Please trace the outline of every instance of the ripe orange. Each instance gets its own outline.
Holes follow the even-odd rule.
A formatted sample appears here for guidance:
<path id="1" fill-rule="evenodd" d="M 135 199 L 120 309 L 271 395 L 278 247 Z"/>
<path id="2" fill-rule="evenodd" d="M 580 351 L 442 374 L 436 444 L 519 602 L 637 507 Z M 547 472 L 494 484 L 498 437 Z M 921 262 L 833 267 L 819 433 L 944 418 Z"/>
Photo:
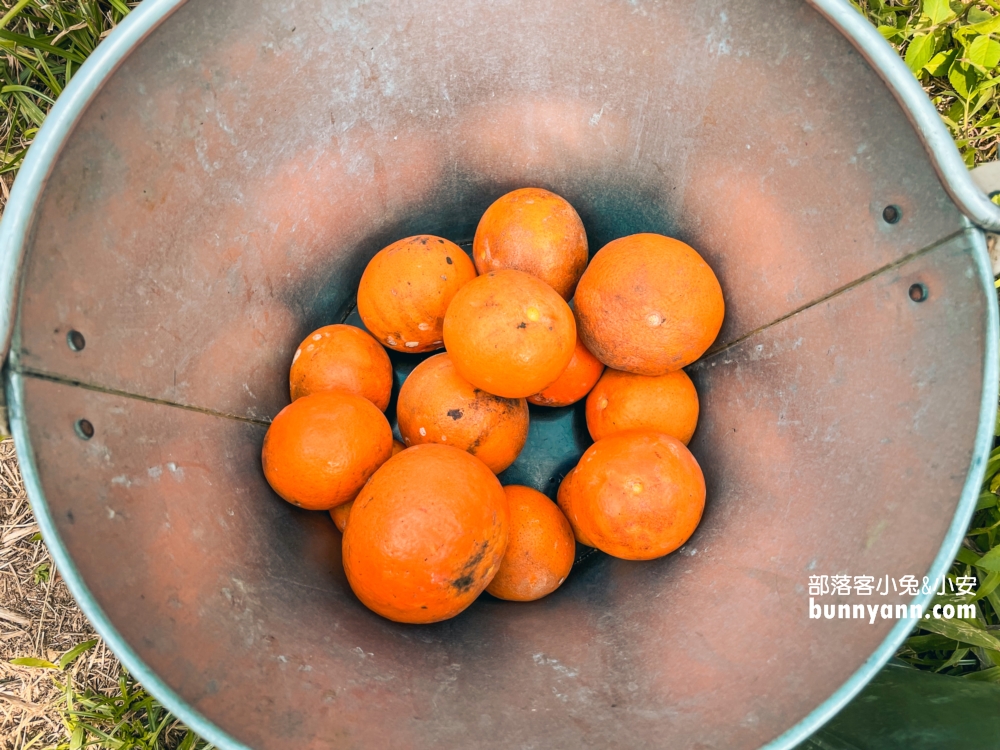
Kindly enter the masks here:
<path id="1" fill-rule="evenodd" d="M 588 394 L 598 381 L 605 366 L 590 353 L 578 337 L 572 358 L 566 368 L 553 384 L 528 398 L 529 402 L 539 405 L 554 407 L 566 406 L 576 402 Z"/>
<path id="2" fill-rule="evenodd" d="M 346 503 L 336 506 L 329 511 L 332 519 L 339 531 L 343 532 L 346 527 L 354 500 L 352 499 Z"/>
<path id="3" fill-rule="evenodd" d="M 680 547 L 694 532 L 702 516 L 706 493 L 703 474 L 695 459 L 678 439 L 660 433 L 638 430 L 615 434 L 598 441 L 586 451 L 578 464 L 568 489 L 570 502 L 580 531 L 605 553 L 624 559 L 647 560 L 663 556 Z"/>
<path id="4" fill-rule="evenodd" d="M 699 414 L 698 394 L 690 378 L 682 369 L 659 376 L 645 376 L 608 369 L 588 396 L 586 404 L 587 425 L 592 438 L 596 441 L 618 432 L 636 429 L 646 429 L 664 433 L 676 438 L 686 445 L 690 442 L 696 427 Z"/>
<path id="5" fill-rule="evenodd" d="M 588 244 L 583 224 L 578 214 L 566 200 L 551 192 L 540 188 L 522 188 L 506 194 L 495 201 L 482 216 L 476 231 L 473 244 L 473 256 L 479 273 L 505 269 L 520 270 L 537 277 L 553 288 L 566 300 L 571 299 L 577 284 L 588 263 Z"/>
<path id="6" fill-rule="evenodd" d="M 382 412 L 368 400 L 345 391 L 334 390 L 317 393 L 299 398 L 281 410 L 271 423 L 265 436 L 262 451 L 263 471 L 268 482 L 278 495 L 292 504 L 311 510 L 327 510 L 352 499 L 376 469 L 390 457 L 392 446 L 391 427 Z"/>
<path id="7" fill-rule="evenodd" d="M 493 578 L 507 546 L 508 526 L 507 499 L 499 482 L 485 464 L 465 451 L 445 445 L 427 444 L 409 448 L 386 462 L 374 475 L 356 499 L 343 539 L 343 561 L 349 584 L 363 604 L 388 619 L 408 623 L 429 623 L 451 618 L 469 606 Z"/>
<path id="8" fill-rule="evenodd" d="M 332 519 L 339 531 L 343 532 L 346 527 L 354 500 L 354 498 L 346 503 L 336 506 L 329 511 Z M 391 456 L 395 455 L 406 447 L 402 443 L 394 439 L 392 442 L 392 447 Z"/>
<path id="9" fill-rule="evenodd" d="M 540 492 L 526 486 L 513 485 L 504 487 L 509 509 L 509 532 L 507 548 L 496 574 L 485 590 L 493 596 L 510 601 L 535 601 L 554 591 L 564 582 L 572 567 L 575 555 L 575 543 L 571 525 L 555 503 Z"/>
<path id="10" fill-rule="evenodd" d="M 438 443 L 450 445 L 469 452 L 481 460 L 495 473 L 501 472 L 514 462 L 527 440 L 529 421 L 528 407 L 525 399 L 502 398 L 474 387 L 457 373 L 451 356 L 446 352 L 428 358 L 415 367 L 401 387 L 397 403 L 397 415 L 400 433 L 407 445 Z"/>
<path id="11" fill-rule="evenodd" d="M 475 386 L 495 395 L 511 398 L 526 397 L 537 393 L 553 383 L 571 361 L 576 343 L 576 325 L 572 311 L 564 300 L 550 287 L 538 279 L 518 270 L 500 270 L 480 276 L 459 290 L 448 309 L 444 323 L 444 342 L 459 374 Z"/>
<path id="12" fill-rule="evenodd" d="M 315 392 L 340 389 L 366 398 L 383 411 L 388 407 L 393 381 L 392 365 L 383 347 L 367 333 L 353 326 L 338 324 L 323 327 L 310 334 L 300 345 L 294 354 L 290 371 L 290 393 L 292 401 Z"/>
<path id="13" fill-rule="evenodd" d="M 575 496 L 572 490 L 572 478 L 576 470 L 575 466 L 563 479 L 559 487 L 557 494 L 557 504 L 563 512 L 570 524 L 576 539 L 581 544 L 592 547 L 595 546 L 588 536 L 583 532 L 577 519 L 574 504 Z"/>
<path id="14" fill-rule="evenodd" d="M 476 276 L 474 264 L 460 247 L 444 239 L 429 235 L 420 235 L 400 240 L 386 247 L 374 256 L 364 271 L 359 286 L 357 302 L 358 311 L 367 329 L 381 342 L 390 348 L 403 352 L 425 352 L 441 348 L 443 343 L 442 324 L 448 306 L 457 291 Z"/>
<path id="15" fill-rule="evenodd" d="M 655 234 L 637 234 L 611 241 L 595 255 L 579 283 L 574 302 L 581 338 L 589 350 L 610 368 L 639 374 L 657 376 L 685 367 L 703 354 L 716 338 L 723 322 L 724 304 L 721 287 L 713 271 L 697 252 L 683 242 Z"/>

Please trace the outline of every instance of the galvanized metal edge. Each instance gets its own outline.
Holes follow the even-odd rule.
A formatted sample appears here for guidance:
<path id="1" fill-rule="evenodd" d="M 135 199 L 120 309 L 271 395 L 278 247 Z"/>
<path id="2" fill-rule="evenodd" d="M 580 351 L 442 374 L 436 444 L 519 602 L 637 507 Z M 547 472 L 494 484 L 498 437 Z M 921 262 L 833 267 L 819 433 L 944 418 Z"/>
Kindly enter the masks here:
<path id="1" fill-rule="evenodd" d="M 7 361 L 16 315 L 22 258 L 32 226 L 35 206 L 66 137 L 100 88 L 127 55 L 158 25 L 186 1 L 182 0 L 143 0 L 96 49 L 78 71 L 51 110 L 27 154 L 14 184 L 0 228 L 0 361 Z M 81 609 L 108 645 L 134 677 L 172 712 L 203 738 L 223 750 L 252 750 L 226 734 L 200 714 L 157 677 L 120 635 L 93 597 L 66 551 L 53 522 L 39 478 L 27 426 L 23 417 L 23 376 L 7 367 L 5 373 L 5 392 L 12 436 L 15 441 L 24 484 L 40 529 L 58 569 Z"/>
<path id="2" fill-rule="evenodd" d="M 998 314 L 997 291 L 995 287 L 984 232 L 970 224 L 965 233 L 987 299 L 986 346 L 983 365 L 983 390 L 972 460 L 954 517 L 939 552 L 927 573 L 929 580 L 934 581 L 947 573 L 961 545 L 975 510 L 989 455 L 992 449 L 1000 394 L 1000 318 Z M 864 687 L 895 653 L 915 625 L 914 621 L 907 619 L 897 622 L 877 649 L 866 661 L 840 688 L 796 725 L 766 745 L 760 750 L 790 750 L 805 740 L 834 716 Z M 927 594 L 920 594 L 911 601 L 924 611 L 933 598 L 933 590 Z"/>
<path id="3" fill-rule="evenodd" d="M 13 186 L 0 226 L 0 362 L 5 361 L 9 352 L 18 299 L 20 269 L 37 202 L 65 138 L 98 91 L 122 61 L 153 29 L 186 0 L 145 0 L 131 12 L 95 50 L 75 74 L 50 111 L 27 153 Z"/>
<path id="4" fill-rule="evenodd" d="M 951 136 L 936 110 L 917 80 L 897 53 L 862 15 L 845 0 L 806 0 L 811 5 L 844 35 L 882 78 L 905 112 L 923 143 L 945 190 L 965 216 L 975 225 L 993 231 L 1000 231 L 1000 207 L 990 201 L 972 180 Z"/>
<path id="5" fill-rule="evenodd" d="M 56 528 L 40 482 L 23 408 L 23 382 L 25 375 L 8 370 L 6 380 L 6 394 L 8 400 L 11 426 L 16 445 L 23 482 L 42 535 L 59 572 L 84 614 L 123 664 L 142 686 L 200 736 L 222 750 L 252 750 L 225 733 L 198 712 L 157 676 L 121 636 L 94 598 L 69 555 Z"/>

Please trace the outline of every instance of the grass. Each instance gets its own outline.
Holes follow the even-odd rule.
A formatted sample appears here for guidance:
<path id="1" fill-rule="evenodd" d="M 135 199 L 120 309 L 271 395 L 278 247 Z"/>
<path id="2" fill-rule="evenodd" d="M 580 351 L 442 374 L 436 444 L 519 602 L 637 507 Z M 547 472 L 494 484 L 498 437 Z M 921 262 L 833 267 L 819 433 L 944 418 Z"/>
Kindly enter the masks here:
<path id="1" fill-rule="evenodd" d="M 999 158 L 1000 113 L 1000 0 L 978 2 L 851 0 L 901 54 L 939 110 L 968 166 Z M 0 124 L 0 206 L 6 203 L 10 182 L 50 106 L 95 47 L 137 3 L 120 0 L 0 0 L 0 104 L 4 110 Z M 941 603 L 970 602 L 976 606 L 976 616 L 967 620 L 922 620 L 897 655 L 917 667 L 966 679 L 1000 682 L 1000 447 L 992 453 L 972 525 L 948 576 L 951 589 L 937 599 Z M 80 682 L 78 662 L 97 642 L 89 640 L 46 659 L 12 660 L 11 667 L 45 675 L 59 696 L 60 740 L 48 746 L 64 750 L 91 747 L 160 750 L 204 750 L 208 746 L 176 721 L 124 671 L 119 671 L 117 682 L 95 689 Z M 29 572 L 35 586 L 49 588 L 56 575 L 46 557 Z M 22 749 L 40 745 L 44 731 L 22 745 Z M 972 591 L 960 595 L 959 582 Z"/>
<path id="2" fill-rule="evenodd" d="M 5 204 L 10 182 L 51 105 L 95 47 L 137 3 L 117 0 L 5 0 L 0 5 L 0 50 L 4 51 L 0 63 L 0 103 L 3 107 L 3 118 L 0 122 L 0 142 L 3 146 L 0 162 L 0 189 Z"/>

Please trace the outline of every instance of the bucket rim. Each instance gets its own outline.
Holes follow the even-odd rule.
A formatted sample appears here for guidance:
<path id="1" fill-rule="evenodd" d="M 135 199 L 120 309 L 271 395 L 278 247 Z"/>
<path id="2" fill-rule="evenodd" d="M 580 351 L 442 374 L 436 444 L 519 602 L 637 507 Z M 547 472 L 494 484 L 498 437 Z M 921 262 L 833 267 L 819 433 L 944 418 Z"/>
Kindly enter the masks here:
<path id="1" fill-rule="evenodd" d="M 17 370 L 11 343 L 17 312 L 22 258 L 31 233 L 36 206 L 62 146 L 87 107 L 116 69 L 143 40 L 187 0 L 145 0 L 118 25 L 83 64 L 53 106 L 24 160 L 0 224 L 0 354 L 4 363 L 4 383 L 11 430 L 16 446 L 25 488 L 41 532 L 56 565 L 88 620 L 137 681 L 198 735 L 222 750 L 252 750 L 212 723 L 157 676 L 124 639 L 98 604 L 65 548 L 44 495 L 24 415 L 24 375 Z M 982 397 L 971 462 L 954 517 L 927 575 L 933 580 L 946 574 L 960 546 L 976 506 L 979 491 L 993 443 L 1000 383 L 998 302 L 983 229 L 1000 231 L 1000 211 L 973 182 L 949 133 L 917 81 L 895 51 L 847 0 L 806 0 L 809 4 L 845 36 L 879 75 L 896 98 L 923 143 L 946 192 L 966 218 L 964 232 L 986 294 L 987 310 Z M 761 750 L 791 750 L 827 722 L 870 681 L 895 652 L 914 625 L 907 619 L 898 621 L 871 656 L 836 691 L 785 732 L 762 746 Z M 913 598 L 923 612 L 934 592 Z"/>

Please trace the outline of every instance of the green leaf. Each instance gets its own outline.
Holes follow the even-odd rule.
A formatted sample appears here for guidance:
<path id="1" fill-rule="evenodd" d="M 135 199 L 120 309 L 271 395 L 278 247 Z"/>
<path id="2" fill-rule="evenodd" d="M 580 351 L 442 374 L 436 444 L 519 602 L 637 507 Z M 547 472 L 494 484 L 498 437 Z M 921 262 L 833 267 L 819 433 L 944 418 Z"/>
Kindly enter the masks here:
<path id="1" fill-rule="evenodd" d="M 947 0 L 923 0 L 921 11 L 928 16 L 932 24 L 938 24 L 956 15 L 951 8 Z"/>
<path id="2" fill-rule="evenodd" d="M 966 57 L 974 63 L 984 68 L 989 69 L 995 68 L 1000 61 L 1000 44 L 986 36 L 977 36 L 966 50 Z"/>
<path id="3" fill-rule="evenodd" d="M 973 564 L 982 569 L 987 570 L 992 572 L 996 571 L 1000 571 L 1000 545 L 990 550 L 977 561 Z"/>
<path id="4" fill-rule="evenodd" d="M 940 52 L 932 57 L 924 68 L 933 76 L 945 76 L 956 58 L 958 53 L 956 49 Z"/>
<path id="5" fill-rule="evenodd" d="M 998 498 L 994 491 L 988 491 L 980 494 L 977 502 L 976 511 L 987 509 L 997 506 Z"/>
<path id="6" fill-rule="evenodd" d="M 916 37 L 911 41 L 907 49 L 905 57 L 905 62 L 912 72 L 916 74 L 927 65 L 933 56 L 935 44 L 935 37 L 929 34 Z"/>
<path id="7" fill-rule="evenodd" d="M 979 72 L 971 65 L 957 61 L 952 66 L 948 73 L 948 79 L 956 93 L 963 99 L 968 99 L 971 91 L 975 88 L 980 76 Z"/>
<path id="8" fill-rule="evenodd" d="M 981 21 L 966 27 L 965 30 L 970 33 L 988 35 L 997 32 L 1000 28 L 1000 16 L 990 16 L 988 20 Z"/>
<path id="9" fill-rule="evenodd" d="M 1000 572 L 990 572 L 981 582 L 972 601 L 976 601 L 985 597 L 995 590 L 1000 583 Z"/>
<path id="10" fill-rule="evenodd" d="M 964 546 L 961 546 L 956 556 L 957 561 L 970 565 L 977 565 L 981 558 L 976 553 Z"/>
<path id="11" fill-rule="evenodd" d="M 975 681 L 996 682 L 1000 682 L 1000 666 L 996 666 L 985 670 L 962 675 L 963 679 Z"/>
<path id="12" fill-rule="evenodd" d="M 69 650 L 59 659 L 58 666 L 60 670 L 64 670 L 79 656 L 92 648 L 98 643 L 98 639 L 91 639 L 91 640 L 81 643 Z"/>
<path id="13" fill-rule="evenodd" d="M 935 634 L 928 635 L 919 635 L 909 637 L 905 642 L 905 646 L 909 647 L 915 652 L 940 651 L 951 651 L 959 647 L 958 641 Z"/>
<path id="14" fill-rule="evenodd" d="M 84 57 L 78 53 L 58 48 L 50 44 L 30 37 L 0 29 L 0 39 L 7 41 L 26 48 L 33 49 L 60 57 L 64 59 L 71 60 L 79 63 L 83 63 Z"/>
<path id="15" fill-rule="evenodd" d="M 968 22 L 974 26 L 981 23 L 987 23 L 991 22 L 996 18 L 991 14 L 973 6 L 969 11 L 966 18 Z M 987 32 L 978 32 L 981 33 L 989 33 Z"/>
<path id="16" fill-rule="evenodd" d="M 13 85 L 7 85 L 0 88 L 0 93 L 20 92 L 39 97 L 50 104 L 55 104 L 54 100 L 50 97 L 29 87 L 15 84 Z"/>
<path id="17" fill-rule="evenodd" d="M 70 740 L 70 750 L 80 750 L 83 748 L 84 736 L 84 728 L 82 725 L 78 725 L 73 731 Z"/>
<path id="18" fill-rule="evenodd" d="M 920 621 L 921 628 L 967 644 L 995 650 L 1000 649 L 1000 640 L 983 629 L 962 620 L 932 619 L 925 619 Z"/>
<path id="19" fill-rule="evenodd" d="M 59 670 L 58 666 L 47 660 L 29 657 L 23 657 L 10 660 L 10 664 L 17 666 L 21 666 Z"/>
<path id="20" fill-rule="evenodd" d="M 879 25 L 877 30 L 886 40 L 891 41 L 899 35 L 899 30 L 893 26 Z"/>
<path id="21" fill-rule="evenodd" d="M 936 669 L 933 671 L 940 672 L 956 664 L 969 653 L 970 648 L 961 648 L 955 650 L 949 659 Z"/>

